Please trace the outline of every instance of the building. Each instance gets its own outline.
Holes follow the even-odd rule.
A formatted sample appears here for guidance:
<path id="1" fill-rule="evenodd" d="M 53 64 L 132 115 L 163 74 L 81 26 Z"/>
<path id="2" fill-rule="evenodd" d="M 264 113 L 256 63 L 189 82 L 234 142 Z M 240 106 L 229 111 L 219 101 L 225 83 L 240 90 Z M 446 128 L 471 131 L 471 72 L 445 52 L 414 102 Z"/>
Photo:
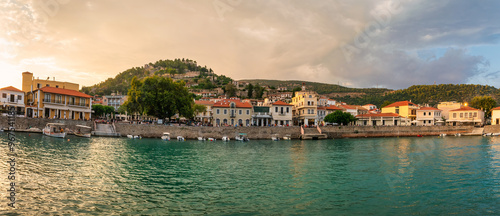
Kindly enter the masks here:
<path id="1" fill-rule="evenodd" d="M 443 122 L 441 113 L 442 111 L 436 108 L 430 107 L 422 107 L 416 111 L 416 117 L 417 125 L 420 126 L 432 126 L 436 124 L 436 122 Z"/>
<path id="2" fill-rule="evenodd" d="M 266 106 L 253 106 L 252 123 L 253 126 L 268 126 L 273 124 L 273 116 L 272 116 L 270 107 Z"/>
<path id="3" fill-rule="evenodd" d="M 248 126 L 251 124 L 252 112 L 252 105 L 246 102 L 242 102 L 238 99 L 226 99 L 218 101 L 214 104 L 212 109 L 213 113 L 214 126 Z"/>
<path id="4" fill-rule="evenodd" d="M 368 113 L 370 114 L 365 114 L 354 116 L 357 118 L 356 125 L 369 126 L 390 126 L 407 125 L 408 120 L 405 118 L 395 113 L 382 113 L 376 114 Z"/>
<path id="5" fill-rule="evenodd" d="M 67 82 L 56 81 L 54 76 L 52 80 L 51 80 L 49 76 L 47 79 L 44 79 L 34 78 L 33 73 L 29 72 L 26 72 L 22 73 L 22 91 L 26 93 L 39 89 L 43 87 L 52 87 L 71 90 L 78 91 L 79 91 L 79 84 Z"/>
<path id="6" fill-rule="evenodd" d="M 377 109 L 377 106 L 372 104 L 365 104 L 367 105 L 363 105 L 362 107 L 370 111 L 371 110 L 373 110 Z"/>
<path id="7" fill-rule="evenodd" d="M 25 111 L 25 103 L 24 99 L 25 93 L 22 91 L 12 86 L 8 86 L 0 89 L 0 93 L 1 97 L 0 99 L 1 109 L 6 110 L 10 110 L 12 106 L 13 107 L 14 107 L 16 111 L 16 115 L 24 115 Z"/>
<path id="8" fill-rule="evenodd" d="M 449 102 L 441 102 L 437 105 L 437 109 L 441 110 L 442 111 L 441 113 L 442 117 L 444 117 L 447 121 L 449 118 L 449 111 L 459 109 L 465 105 L 463 103 L 459 103 L 455 101 L 451 101 Z"/>
<path id="9" fill-rule="evenodd" d="M 327 105 L 333 105 L 333 106 L 337 105 L 337 101 L 332 99 L 328 99 Z"/>
<path id="10" fill-rule="evenodd" d="M 318 97 L 317 93 L 313 91 L 306 91 L 304 84 L 301 91 L 295 92 L 295 96 L 292 98 L 293 112 L 293 118 L 294 124 L 299 125 L 317 125 L 318 123 L 317 113 Z"/>
<path id="11" fill-rule="evenodd" d="M 127 101 L 128 97 L 127 95 L 123 95 L 112 93 L 111 95 L 107 95 L 102 97 L 102 104 L 106 106 L 113 106 L 116 112 L 120 106 L 121 106 Z"/>
<path id="12" fill-rule="evenodd" d="M 357 116 L 358 114 L 358 108 L 357 106 L 349 105 L 337 105 L 338 108 L 342 109 L 343 112 L 349 113 L 354 116 Z M 364 114 L 363 112 L 362 114 Z"/>
<path id="13" fill-rule="evenodd" d="M 50 87 L 46 86 L 30 92 L 27 96 L 28 105 L 26 107 L 26 114 L 28 117 L 39 118 L 57 118 L 62 119 L 85 120 L 89 120 L 91 117 L 91 107 L 92 105 L 91 96 L 75 90 L 64 89 L 55 87 Z"/>
<path id="14" fill-rule="evenodd" d="M 293 124 L 292 120 L 293 116 L 292 113 L 293 105 L 286 103 L 282 101 L 278 101 L 274 103 L 272 103 L 270 108 L 272 117 L 273 124 L 277 126 L 292 126 Z"/>
<path id="15" fill-rule="evenodd" d="M 329 99 L 325 97 L 320 97 L 318 100 L 318 106 L 324 106 L 328 105 L 328 101 Z"/>
<path id="16" fill-rule="evenodd" d="M 463 125 L 483 125 L 484 123 L 484 112 L 481 110 L 466 106 L 465 106 L 458 109 L 452 110 L 449 111 L 449 119 L 446 121 L 448 125 L 454 125 L 452 126 Z"/>
<path id="17" fill-rule="evenodd" d="M 491 125 L 500 125 L 500 107 L 496 107 L 491 110 Z"/>
<path id="18" fill-rule="evenodd" d="M 212 122 L 212 107 L 213 107 L 215 103 L 211 101 L 206 101 L 198 100 L 194 102 L 196 104 L 205 106 L 206 108 L 205 112 L 197 113 L 196 112 L 195 120 L 202 123 L 203 124 L 211 124 Z"/>
<path id="19" fill-rule="evenodd" d="M 418 109 L 418 105 L 415 104 L 409 101 L 399 101 L 383 107 L 381 113 L 394 113 L 399 115 L 409 120 L 410 121 L 412 121 L 416 119 L 416 110 Z"/>

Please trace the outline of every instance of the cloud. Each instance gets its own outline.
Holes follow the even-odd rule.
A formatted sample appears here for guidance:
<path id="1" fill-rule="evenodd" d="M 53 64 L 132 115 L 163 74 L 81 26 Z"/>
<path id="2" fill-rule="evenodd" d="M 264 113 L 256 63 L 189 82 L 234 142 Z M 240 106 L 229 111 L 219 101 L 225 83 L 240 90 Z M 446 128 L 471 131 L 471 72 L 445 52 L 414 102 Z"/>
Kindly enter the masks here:
<path id="1" fill-rule="evenodd" d="M 87 85 L 95 84 L 124 70 L 161 59 L 190 58 L 213 69 L 217 73 L 240 79 L 288 79 L 335 83 L 348 83 L 355 87 L 384 86 L 390 88 L 402 88 L 415 84 L 448 83 L 462 83 L 470 81 L 471 77 L 484 76 L 489 72 L 489 63 L 496 60 L 468 53 L 467 48 L 480 45 L 497 44 L 500 33 L 500 24 L 494 21 L 500 17 L 494 10 L 500 6 L 500 2 L 490 0 L 474 2 L 463 0 L 393 0 L 375 1 L 363 0 L 349 1 L 345 0 L 285 1 L 272 0 L 238 1 L 217 0 L 169 1 L 152 1 L 144 2 L 128 0 L 117 1 L 51 1 L 12 0 L 0 3 L 0 27 L 7 30 L 0 32 L 1 60 L 28 69 L 36 74 L 58 75 L 65 80 Z M 51 58 L 51 66 L 47 66 L 46 61 L 33 61 Z M 354 47 L 346 56 L 345 47 Z M 446 49 L 444 54 L 435 51 Z M 52 2 L 46 6 L 42 2 Z"/>

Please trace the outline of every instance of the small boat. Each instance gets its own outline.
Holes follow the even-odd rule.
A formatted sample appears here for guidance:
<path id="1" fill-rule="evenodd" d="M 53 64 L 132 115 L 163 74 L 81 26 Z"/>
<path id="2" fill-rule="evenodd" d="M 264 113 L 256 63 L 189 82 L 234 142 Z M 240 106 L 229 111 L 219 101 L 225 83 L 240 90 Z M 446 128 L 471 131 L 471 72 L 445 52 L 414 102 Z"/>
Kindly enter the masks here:
<path id="1" fill-rule="evenodd" d="M 423 136 L 419 134 L 419 135 L 416 136 L 418 137 L 423 137 Z"/>
<path id="2" fill-rule="evenodd" d="M 127 138 L 133 139 L 135 137 L 132 135 L 127 135 Z"/>
<path id="3" fill-rule="evenodd" d="M 180 141 L 184 141 L 185 140 L 184 137 L 180 136 L 177 136 L 177 140 Z"/>
<path id="4" fill-rule="evenodd" d="M 230 138 L 226 136 L 224 136 L 223 138 L 222 136 L 222 141 L 226 142 L 230 141 Z"/>
<path id="5" fill-rule="evenodd" d="M 499 136 L 500 134 L 500 133 L 492 133 L 491 136 Z"/>
<path id="6" fill-rule="evenodd" d="M 484 133 L 483 136 L 491 136 L 493 134 L 491 133 Z"/>
<path id="7" fill-rule="evenodd" d="M 206 141 L 206 138 L 204 137 L 198 137 L 198 140 L 201 141 Z"/>
<path id="8" fill-rule="evenodd" d="M 291 136 L 292 135 L 288 134 L 284 136 L 283 139 L 284 140 L 291 140 Z"/>
<path id="9" fill-rule="evenodd" d="M 245 136 L 248 134 L 244 133 L 238 133 L 240 134 L 236 136 L 235 139 L 237 141 L 243 141 L 245 142 L 250 140 Z"/>
<path id="10" fill-rule="evenodd" d="M 164 132 L 161 138 L 162 140 L 166 141 L 170 141 L 170 133 L 166 132 Z"/>
<path id="11" fill-rule="evenodd" d="M 208 138 L 208 141 L 216 141 L 216 139 L 214 138 Z"/>
<path id="12" fill-rule="evenodd" d="M 460 137 L 462 135 L 460 133 L 456 133 L 455 136 Z"/>
<path id="13" fill-rule="evenodd" d="M 66 133 L 63 128 L 64 126 L 64 124 L 58 123 L 47 123 L 46 127 L 43 130 L 43 134 L 48 136 L 60 138 L 65 138 L 66 134 Z"/>
<path id="14" fill-rule="evenodd" d="M 279 135 L 280 134 L 276 134 L 272 135 L 271 139 L 274 141 L 279 141 L 280 140 Z"/>
<path id="15" fill-rule="evenodd" d="M 139 135 L 136 135 L 132 138 L 137 139 L 141 139 L 143 138 Z"/>
<path id="16" fill-rule="evenodd" d="M 73 134 L 76 136 L 88 138 L 92 137 L 91 136 L 91 127 L 83 125 L 76 125 L 77 129 L 75 133 Z"/>
<path id="17" fill-rule="evenodd" d="M 447 135 L 448 134 L 443 134 L 445 133 L 438 135 L 441 137 L 446 137 Z"/>

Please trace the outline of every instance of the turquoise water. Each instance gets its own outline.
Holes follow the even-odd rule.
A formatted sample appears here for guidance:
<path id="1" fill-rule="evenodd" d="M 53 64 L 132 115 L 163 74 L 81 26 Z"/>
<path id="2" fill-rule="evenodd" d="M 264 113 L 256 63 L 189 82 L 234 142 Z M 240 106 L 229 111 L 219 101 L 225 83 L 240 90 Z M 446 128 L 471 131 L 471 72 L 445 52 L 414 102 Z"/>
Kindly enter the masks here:
<path id="1" fill-rule="evenodd" d="M 19 145 L 18 154 L 17 209 L 13 212 L 7 206 L 6 192 L 2 192 L 0 206 L 1 213 L 36 214 L 83 214 L 106 215 L 136 214 L 151 215 L 196 215 L 200 214 L 219 215 L 390 215 L 410 214 L 437 215 L 448 214 L 471 215 L 500 215 L 500 137 L 479 137 L 347 139 L 312 141 L 273 141 L 228 142 L 173 141 L 167 142 L 156 139 L 95 138 L 87 139 L 69 136 L 70 141 L 33 134 L 16 133 Z M 0 191 L 8 190 L 7 173 L 7 133 L 0 133 L 1 183 Z"/>

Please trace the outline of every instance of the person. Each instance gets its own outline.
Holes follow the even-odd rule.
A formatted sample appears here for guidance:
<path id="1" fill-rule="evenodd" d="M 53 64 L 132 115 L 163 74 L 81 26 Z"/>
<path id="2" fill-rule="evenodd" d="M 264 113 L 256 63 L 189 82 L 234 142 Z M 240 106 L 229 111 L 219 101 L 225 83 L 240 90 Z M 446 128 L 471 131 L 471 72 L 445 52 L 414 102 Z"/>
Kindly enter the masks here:
<path id="1" fill-rule="evenodd" d="M 62 133 L 65 131 L 61 128 L 60 131 Z"/>

